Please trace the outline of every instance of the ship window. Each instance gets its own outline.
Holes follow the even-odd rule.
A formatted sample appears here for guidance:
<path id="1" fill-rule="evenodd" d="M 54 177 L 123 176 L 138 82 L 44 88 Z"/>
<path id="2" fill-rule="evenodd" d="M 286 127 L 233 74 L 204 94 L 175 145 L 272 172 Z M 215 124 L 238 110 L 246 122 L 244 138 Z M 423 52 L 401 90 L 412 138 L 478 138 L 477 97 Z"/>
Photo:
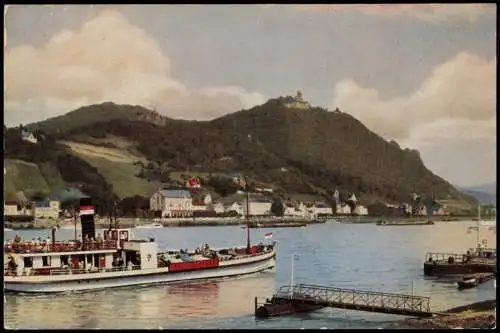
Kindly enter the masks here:
<path id="1" fill-rule="evenodd" d="M 32 268 L 33 266 L 33 261 L 31 257 L 24 257 L 23 259 L 24 263 L 24 267 L 27 268 Z"/>
<path id="2" fill-rule="evenodd" d="M 62 255 L 60 258 L 61 264 L 64 266 L 69 265 L 69 256 L 65 255 Z"/>
<path id="3" fill-rule="evenodd" d="M 43 256 L 42 259 L 42 263 L 43 267 L 51 266 L 50 265 L 50 257 L 47 256 Z"/>

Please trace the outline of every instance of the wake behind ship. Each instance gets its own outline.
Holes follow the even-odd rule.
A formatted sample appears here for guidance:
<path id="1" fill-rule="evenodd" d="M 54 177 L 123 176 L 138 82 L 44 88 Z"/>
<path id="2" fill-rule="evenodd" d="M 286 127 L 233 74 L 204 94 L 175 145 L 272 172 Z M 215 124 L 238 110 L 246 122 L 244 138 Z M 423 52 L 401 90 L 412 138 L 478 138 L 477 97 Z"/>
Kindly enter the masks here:
<path id="1" fill-rule="evenodd" d="M 7 266 L 4 270 L 4 283 L 6 291 L 34 293 L 44 293 L 87 290 L 127 286 L 222 278 L 257 273 L 274 267 L 276 258 L 276 243 L 251 245 L 248 237 L 248 246 L 220 249 L 211 249 L 206 245 L 193 251 L 179 250 L 159 251 L 154 239 L 144 240 L 134 239 L 130 229 L 120 229 L 115 221 L 115 226 L 110 222 L 110 228 L 96 238 L 95 233 L 94 210 L 90 199 L 82 199 L 80 206 L 80 214 L 82 238 L 69 241 L 56 241 L 56 228 L 52 228 L 52 239 L 35 244 L 16 239 L 10 244 L 4 245 L 4 251 L 7 255 Z"/>

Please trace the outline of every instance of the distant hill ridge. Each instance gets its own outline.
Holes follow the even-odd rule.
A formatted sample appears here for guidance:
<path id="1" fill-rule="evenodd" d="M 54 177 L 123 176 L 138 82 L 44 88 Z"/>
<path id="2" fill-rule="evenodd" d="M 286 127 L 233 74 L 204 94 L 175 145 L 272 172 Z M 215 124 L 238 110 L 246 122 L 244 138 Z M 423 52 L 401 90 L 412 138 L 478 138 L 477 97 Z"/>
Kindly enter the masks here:
<path id="1" fill-rule="evenodd" d="M 331 112 L 319 107 L 298 108 L 290 107 L 289 96 L 269 100 L 265 104 L 232 113 L 210 121 L 188 121 L 169 118 L 140 106 L 118 105 L 111 102 L 83 107 L 64 115 L 26 126 L 33 131 L 43 133 L 48 141 L 40 144 L 39 148 L 45 146 L 53 152 L 37 152 L 36 156 L 46 162 L 47 156 L 59 152 L 59 163 L 65 165 L 67 158 L 76 164 L 87 163 L 86 169 L 96 168 L 96 176 L 88 176 L 94 187 L 106 188 L 114 194 L 109 176 L 115 182 L 119 181 L 119 175 L 105 176 L 107 185 L 97 183 L 103 171 L 90 160 L 83 161 L 75 152 L 57 141 L 76 142 L 93 145 L 112 144 L 111 138 L 120 138 L 126 145 L 125 149 L 149 161 L 151 165 L 143 168 L 129 177 L 143 177 L 147 174 L 170 174 L 174 172 L 186 172 L 191 173 L 242 172 L 261 182 L 269 184 L 279 192 L 312 194 L 331 198 L 333 191 L 337 188 L 345 198 L 353 191 L 362 201 L 407 202 L 411 193 L 416 192 L 427 198 L 459 200 L 466 206 L 475 205 L 475 199 L 461 193 L 446 181 L 430 172 L 424 165 L 417 150 L 400 149 L 396 141 L 389 142 L 370 130 L 352 116 L 339 110 Z M 39 162 L 21 149 L 6 149 L 9 158 Z"/>
<path id="2" fill-rule="evenodd" d="M 496 198 L 496 189 L 497 185 L 495 181 L 492 183 L 484 184 L 475 186 L 463 187 L 456 187 L 465 193 L 475 198 L 482 204 L 495 204 L 497 199 Z"/>

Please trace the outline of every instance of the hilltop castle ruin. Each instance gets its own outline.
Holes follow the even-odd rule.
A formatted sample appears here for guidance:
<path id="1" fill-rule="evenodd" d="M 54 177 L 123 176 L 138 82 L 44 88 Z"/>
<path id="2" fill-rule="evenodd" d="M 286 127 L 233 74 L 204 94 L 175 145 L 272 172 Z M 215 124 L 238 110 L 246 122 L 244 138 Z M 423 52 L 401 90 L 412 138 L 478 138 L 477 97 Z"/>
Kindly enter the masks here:
<path id="1" fill-rule="evenodd" d="M 296 97 L 287 98 L 287 101 L 283 103 L 284 106 L 288 108 L 308 109 L 312 107 L 311 106 L 310 103 L 304 100 L 302 92 L 298 89 Z"/>

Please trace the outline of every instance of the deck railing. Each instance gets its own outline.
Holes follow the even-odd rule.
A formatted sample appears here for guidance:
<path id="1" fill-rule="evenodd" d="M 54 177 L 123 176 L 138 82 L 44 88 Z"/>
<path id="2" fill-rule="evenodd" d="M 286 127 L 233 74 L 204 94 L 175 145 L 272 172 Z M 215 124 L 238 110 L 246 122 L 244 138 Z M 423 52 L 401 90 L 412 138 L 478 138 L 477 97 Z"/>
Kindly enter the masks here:
<path id="1" fill-rule="evenodd" d="M 448 253 L 426 253 L 425 260 L 426 262 L 451 263 L 464 263 L 466 260 L 466 254 Z"/>
<path id="2" fill-rule="evenodd" d="M 71 242 L 67 241 L 54 243 L 50 242 L 44 244 L 18 243 L 8 244 L 4 245 L 4 253 L 38 253 L 61 252 L 92 251 L 90 250 L 112 250 L 117 249 L 117 245 L 116 240 L 109 240 L 100 242 L 96 241 L 80 242 L 81 241 Z"/>
<path id="3" fill-rule="evenodd" d="M 66 269 L 52 269 L 49 271 L 49 275 L 59 275 L 82 274 L 100 273 L 111 272 L 119 272 L 137 270 L 141 269 L 141 265 L 135 265 L 131 266 L 127 266 L 107 268 L 100 268 L 88 269 L 80 268 L 74 269 L 76 268 Z"/>
<path id="4" fill-rule="evenodd" d="M 94 268 L 90 269 L 78 268 L 45 268 L 35 269 L 31 268 L 29 269 L 25 269 L 21 275 L 25 276 L 46 275 L 62 275 L 83 274 L 102 273 L 113 272 L 117 272 L 138 270 L 142 269 L 140 265 L 135 265 L 131 266 L 127 266 L 108 268 Z M 18 276 L 17 271 L 12 269 L 4 268 L 4 276 Z"/>

